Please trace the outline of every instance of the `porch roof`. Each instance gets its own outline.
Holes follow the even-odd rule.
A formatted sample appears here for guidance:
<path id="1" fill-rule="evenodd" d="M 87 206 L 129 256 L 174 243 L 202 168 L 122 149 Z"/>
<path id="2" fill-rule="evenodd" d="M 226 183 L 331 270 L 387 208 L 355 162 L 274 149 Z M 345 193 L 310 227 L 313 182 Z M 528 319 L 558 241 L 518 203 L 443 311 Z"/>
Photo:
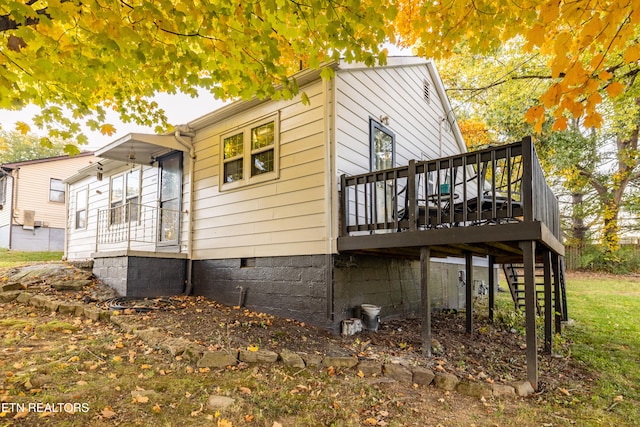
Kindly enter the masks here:
<path id="1" fill-rule="evenodd" d="M 170 150 L 188 151 L 188 148 L 177 141 L 174 135 L 162 135 L 138 133 L 130 133 L 96 151 L 96 156 L 108 159 L 131 163 L 146 165 L 153 164 L 158 156 L 163 154 Z"/>

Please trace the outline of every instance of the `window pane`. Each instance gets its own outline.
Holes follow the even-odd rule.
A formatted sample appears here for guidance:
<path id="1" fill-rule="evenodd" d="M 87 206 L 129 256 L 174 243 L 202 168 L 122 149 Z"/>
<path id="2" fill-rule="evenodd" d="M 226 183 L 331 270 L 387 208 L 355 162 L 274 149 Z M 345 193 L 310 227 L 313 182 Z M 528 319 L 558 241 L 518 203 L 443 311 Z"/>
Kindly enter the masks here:
<path id="1" fill-rule="evenodd" d="M 255 128 L 251 129 L 251 147 L 253 151 L 260 148 L 269 146 L 274 144 L 274 122 L 270 122 Z"/>
<path id="2" fill-rule="evenodd" d="M 161 220 L 160 241 L 174 241 L 178 239 L 178 226 L 179 222 L 178 201 L 172 201 L 161 204 Z"/>
<path id="3" fill-rule="evenodd" d="M 161 166 L 162 169 L 161 174 L 161 194 L 163 200 L 174 199 L 179 197 L 181 190 L 180 164 L 181 156 L 172 156 L 163 160 Z"/>
<path id="4" fill-rule="evenodd" d="M 64 192 L 65 190 L 65 185 L 63 181 L 58 179 L 51 179 L 50 182 L 50 186 L 51 190 L 62 191 Z"/>
<path id="5" fill-rule="evenodd" d="M 224 158 L 227 159 L 235 157 L 243 154 L 243 134 L 242 133 L 235 135 L 231 136 L 224 139 Z"/>
<path id="6" fill-rule="evenodd" d="M 237 160 L 231 161 L 224 164 L 224 182 L 228 183 L 243 179 L 243 162 L 242 158 Z"/>
<path id="7" fill-rule="evenodd" d="M 269 150 L 264 152 L 252 155 L 252 165 L 251 172 L 252 176 L 274 171 L 274 150 Z"/>
<path id="8" fill-rule="evenodd" d="M 121 175 L 112 179 L 111 186 L 111 202 L 118 202 L 123 200 L 124 188 L 124 177 Z"/>
<path id="9" fill-rule="evenodd" d="M 129 198 L 139 195 L 140 179 L 140 171 L 138 168 L 127 173 L 126 182 L 126 197 Z"/>
<path id="10" fill-rule="evenodd" d="M 6 184 L 7 180 L 6 177 L 0 177 L 0 203 L 4 203 L 5 202 L 6 194 Z"/>
<path id="11" fill-rule="evenodd" d="M 76 210 L 79 211 L 85 209 L 87 204 L 87 190 L 79 190 L 76 194 Z"/>
<path id="12" fill-rule="evenodd" d="M 86 228 L 87 212 L 86 210 L 80 210 L 76 212 L 76 229 L 81 229 Z"/>
<path id="13" fill-rule="evenodd" d="M 374 171 L 391 168 L 393 167 L 393 137 L 377 127 L 373 129 L 373 137 Z"/>

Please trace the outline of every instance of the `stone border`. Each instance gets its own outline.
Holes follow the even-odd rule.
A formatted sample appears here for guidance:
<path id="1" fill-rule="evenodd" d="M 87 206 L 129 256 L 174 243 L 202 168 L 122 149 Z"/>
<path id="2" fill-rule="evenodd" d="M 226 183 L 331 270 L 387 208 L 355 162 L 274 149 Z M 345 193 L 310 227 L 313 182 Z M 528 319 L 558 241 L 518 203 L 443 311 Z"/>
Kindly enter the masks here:
<path id="1" fill-rule="evenodd" d="M 312 367 L 353 369 L 365 377 L 383 377 L 407 385 L 432 385 L 444 391 L 456 391 L 467 396 L 479 398 L 505 398 L 526 397 L 535 393 L 528 380 L 512 384 L 493 384 L 460 380 L 455 374 L 443 372 L 434 372 L 430 369 L 422 367 L 408 367 L 394 363 L 385 363 L 373 360 L 360 360 L 354 356 L 311 355 L 283 349 L 279 353 L 267 350 L 252 351 L 245 349 L 211 351 L 184 338 L 176 338 L 168 336 L 163 329 L 155 327 L 140 327 L 133 322 L 134 317 L 76 302 L 60 301 L 41 294 L 32 294 L 23 290 L 3 289 L 0 293 L 0 302 L 10 302 L 14 301 L 50 311 L 82 317 L 96 321 L 109 321 L 125 332 L 133 334 L 148 345 L 165 351 L 174 357 L 180 356 L 191 362 L 195 362 L 198 368 L 213 368 L 222 369 L 242 363 L 282 363 L 286 366 L 302 369 Z"/>

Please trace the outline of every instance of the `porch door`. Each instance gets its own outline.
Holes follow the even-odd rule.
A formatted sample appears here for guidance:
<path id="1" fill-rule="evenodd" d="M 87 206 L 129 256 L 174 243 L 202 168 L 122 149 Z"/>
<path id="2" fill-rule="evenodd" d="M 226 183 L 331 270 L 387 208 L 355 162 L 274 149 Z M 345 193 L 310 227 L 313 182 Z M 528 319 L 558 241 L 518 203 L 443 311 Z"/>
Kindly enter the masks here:
<path id="1" fill-rule="evenodd" d="M 159 168 L 159 191 L 158 234 L 158 246 L 170 246 L 179 244 L 182 180 L 183 173 L 182 168 L 182 152 L 176 152 L 163 157 L 158 160 Z"/>
<path id="2" fill-rule="evenodd" d="M 395 134 L 383 125 L 375 120 L 370 118 L 370 148 L 371 170 L 372 172 L 391 168 L 395 167 Z M 376 182 L 375 195 L 375 211 L 372 216 L 376 222 L 381 223 L 387 221 L 392 221 L 394 206 L 394 197 L 393 180 L 385 182 Z"/>

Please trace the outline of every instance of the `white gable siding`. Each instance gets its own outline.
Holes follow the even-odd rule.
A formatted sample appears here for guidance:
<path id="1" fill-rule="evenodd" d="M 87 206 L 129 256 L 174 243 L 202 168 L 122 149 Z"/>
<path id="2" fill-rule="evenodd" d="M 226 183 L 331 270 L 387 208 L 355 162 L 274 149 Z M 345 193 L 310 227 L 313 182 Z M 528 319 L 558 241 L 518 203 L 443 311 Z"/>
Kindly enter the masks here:
<path id="1" fill-rule="evenodd" d="M 425 64 L 412 66 L 343 70 L 338 73 L 336 79 L 336 117 L 337 167 L 338 173 L 358 174 L 368 172 L 370 167 L 369 151 L 369 119 L 389 118 L 389 124 L 385 126 L 396 134 L 396 166 L 406 165 L 410 159 L 434 159 L 459 153 L 460 149 L 447 121 L 443 119 L 447 113 L 436 91 L 435 84 Z M 423 81 L 428 81 L 431 90 L 429 103 L 423 97 Z"/>
<path id="2" fill-rule="evenodd" d="M 197 158 L 194 181 L 195 185 L 196 213 L 194 227 L 194 259 L 220 259 L 224 258 L 318 254 L 326 252 L 328 234 L 325 214 L 329 208 L 325 199 L 325 187 L 326 177 L 324 103 L 323 83 L 318 82 L 303 88 L 311 100 L 311 105 L 303 105 L 298 98 L 290 101 L 268 102 L 210 126 L 198 132 L 195 141 Z M 256 119 L 271 114 L 279 111 L 280 125 L 280 164 L 279 179 L 230 190 L 220 191 L 219 186 L 221 136 L 230 130 L 242 127 Z"/>

